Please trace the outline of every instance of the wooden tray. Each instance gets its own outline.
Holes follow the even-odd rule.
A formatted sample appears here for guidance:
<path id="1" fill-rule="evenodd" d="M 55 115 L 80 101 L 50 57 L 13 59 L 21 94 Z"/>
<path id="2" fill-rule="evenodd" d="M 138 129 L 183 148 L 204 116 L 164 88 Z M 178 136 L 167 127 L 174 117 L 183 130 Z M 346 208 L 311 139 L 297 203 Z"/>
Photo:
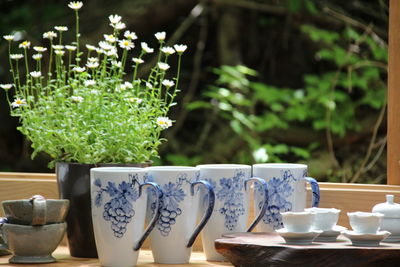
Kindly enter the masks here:
<path id="1" fill-rule="evenodd" d="M 321 266 L 325 267 L 334 266 L 351 266 L 364 267 L 369 266 L 373 267 L 394 266 L 400 266 L 400 244 L 396 243 L 382 243 L 377 247 L 360 247 L 352 246 L 350 241 L 340 235 L 338 241 L 331 243 L 315 243 L 306 246 L 296 245 L 286 245 L 283 238 L 275 233 L 238 233 L 236 234 L 228 234 L 215 241 L 215 246 L 218 252 L 225 256 L 231 262 L 236 266 L 250 266 L 254 267 L 277 266 Z"/>

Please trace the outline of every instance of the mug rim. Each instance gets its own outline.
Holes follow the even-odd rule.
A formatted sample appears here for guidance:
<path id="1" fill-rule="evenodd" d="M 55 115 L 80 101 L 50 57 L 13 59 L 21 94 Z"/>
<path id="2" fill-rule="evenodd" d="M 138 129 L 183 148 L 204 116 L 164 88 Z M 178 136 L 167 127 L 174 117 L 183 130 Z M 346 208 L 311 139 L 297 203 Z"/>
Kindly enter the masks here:
<path id="1" fill-rule="evenodd" d="M 199 171 L 200 169 L 196 167 L 190 166 L 176 166 L 168 165 L 166 166 L 156 166 L 146 167 L 145 170 L 149 171 L 147 172 L 154 171 L 164 171 L 169 172 L 186 171 Z"/>
<path id="2" fill-rule="evenodd" d="M 256 164 L 252 164 L 253 168 L 273 169 L 283 169 L 281 168 L 290 169 L 298 169 L 307 168 L 309 167 L 305 164 L 295 163 L 260 163 Z"/>
<path id="3" fill-rule="evenodd" d="M 146 172 L 145 168 L 133 167 L 94 167 L 96 168 L 91 168 L 90 171 L 101 173 L 115 173 L 115 172 L 119 173 L 123 173 L 140 172 Z"/>
<path id="4" fill-rule="evenodd" d="M 201 169 L 216 169 L 229 170 L 235 168 L 240 168 L 251 169 L 251 165 L 241 164 L 202 164 L 195 166 Z"/>

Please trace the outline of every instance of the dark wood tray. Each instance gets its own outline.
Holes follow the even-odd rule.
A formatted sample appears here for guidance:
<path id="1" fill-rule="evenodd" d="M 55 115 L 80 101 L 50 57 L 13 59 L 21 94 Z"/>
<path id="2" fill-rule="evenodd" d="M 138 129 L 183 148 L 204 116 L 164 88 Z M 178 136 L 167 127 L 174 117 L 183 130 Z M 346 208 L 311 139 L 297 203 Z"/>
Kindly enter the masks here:
<path id="1" fill-rule="evenodd" d="M 382 242 L 380 246 L 374 247 L 360 247 L 352 246 L 349 240 L 339 235 L 338 242 L 326 243 L 315 243 L 306 246 L 298 245 L 289 245 L 285 244 L 284 239 L 275 233 L 238 233 L 236 234 L 228 234 L 215 241 L 215 246 L 218 252 L 225 256 L 235 266 L 251 267 L 263 266 L 302 266 L 306 267 L 317 266 L 329 267 L 330 266 L 378 267 L 389 266 L 400 266 L 400 243 L 386 243 Z"/>

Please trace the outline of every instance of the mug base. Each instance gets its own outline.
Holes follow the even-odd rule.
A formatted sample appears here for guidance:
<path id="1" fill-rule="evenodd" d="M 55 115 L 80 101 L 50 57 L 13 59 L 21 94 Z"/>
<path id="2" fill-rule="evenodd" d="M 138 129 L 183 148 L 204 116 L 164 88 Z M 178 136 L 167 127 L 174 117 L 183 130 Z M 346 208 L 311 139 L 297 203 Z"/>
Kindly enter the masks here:
<path id="1" fill-rule="evenodd" d="M 56 262 L 56 259 L 50 255 L 34 256 L 26 256 L 14 255 L 13 257 L 9 259 L 9 263 L 49 263 Z"/>

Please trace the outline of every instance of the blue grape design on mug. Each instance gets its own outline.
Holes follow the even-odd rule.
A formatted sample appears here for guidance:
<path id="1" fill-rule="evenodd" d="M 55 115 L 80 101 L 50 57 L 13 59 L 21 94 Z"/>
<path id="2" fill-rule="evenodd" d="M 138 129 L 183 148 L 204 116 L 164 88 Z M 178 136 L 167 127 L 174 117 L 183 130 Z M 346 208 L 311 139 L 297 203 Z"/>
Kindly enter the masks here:
<path id="1" fill-rule="evenodd" d="M 106 186 L 102 186 L 102 181 L 98 178 L 94 181 L 94 185 L 98 187 L 99 190 L 96 192 L 95 203 L 95 207 L 101 207 L 103 200 L 103 194 L 108 194 L 111 199 L 106 203 L 104 205 L 104 209 L 103 216 L 104 220 L 111 222 L 111 228 L 114 233 L 114 236 L 121 239 L 126 231 L 126 227 L 128 223 L 130 223 L 135 214 L 132 204 L 134 202 L 138 199 L 139 195 L 138 188 L 140 185 L 137 175 L 133 175 L 129 174 L 129 182 L 122 181 L 117 187 L 115 183 L 109 181 Z"/>
<path id="2" fill-rule="evenodd" d="M 290 185 L 291 181 L 297 181 L 290 170 L 283 171 L 280 178 L 274 177 L 268 181 L 268 205 L 267 210 L 263 218 L 263 222 L 272 226 L 274 230 L 279 229 L 283 227 L 282 217 L 280 213 L 292 210 L 292 203 L 286 200 L 291 196 L 295 189 Z M 262 188 L 258 185 L 256 185 L 257 189 L 262 193 Z M 258 205 L 260 209 L 263 203 L 261 201 Z"/>
<path id="3" fill-rule="evenodd" d="M 236 170 L 233 177 L 229 178 L 222 178 L 219 180 L 219 184 L 218 188 L 216 183 L 210 179 L 203 179 L 210 183 L 214 189 L 216 197 L 219 201 L 223 201 L 223 207 L 219 209 L 220 214 L 222 214 L 225 218 L 225 226 L 228 230 L 232 231 L 236 227 L 238 222 L 238 218 L 245 214 L 245 208 L 243 204 L 243 200 L 244 196 L 243 191 L 244 183 L 246 175 L 244 170 Z M 206 196 L 203 201 L 206 201 Z"/>
<path id="4" fill-rule="evenodd" d="M 162 236 L 168 236 L 173 226 L 176 222 L 177 217 L 183 213 L 179 205 L 180 202 L 184 201 L 186 195 L 182 187 L 184 184 L 191 183 L 188 179 L 186 173 L 181 173 L 177 178 L 175 183 L 169 182 L 162 187 L 163 195 L 160 206 L 160 217 L 156 225 Z M 155 203 L 151 203 L 151 209 L 153 213 L 155 208 Z M 196 180 L 200 176 L 196 172 Z M 149 180 L 153 180 L 152 177 L 149 176 Z"/>

